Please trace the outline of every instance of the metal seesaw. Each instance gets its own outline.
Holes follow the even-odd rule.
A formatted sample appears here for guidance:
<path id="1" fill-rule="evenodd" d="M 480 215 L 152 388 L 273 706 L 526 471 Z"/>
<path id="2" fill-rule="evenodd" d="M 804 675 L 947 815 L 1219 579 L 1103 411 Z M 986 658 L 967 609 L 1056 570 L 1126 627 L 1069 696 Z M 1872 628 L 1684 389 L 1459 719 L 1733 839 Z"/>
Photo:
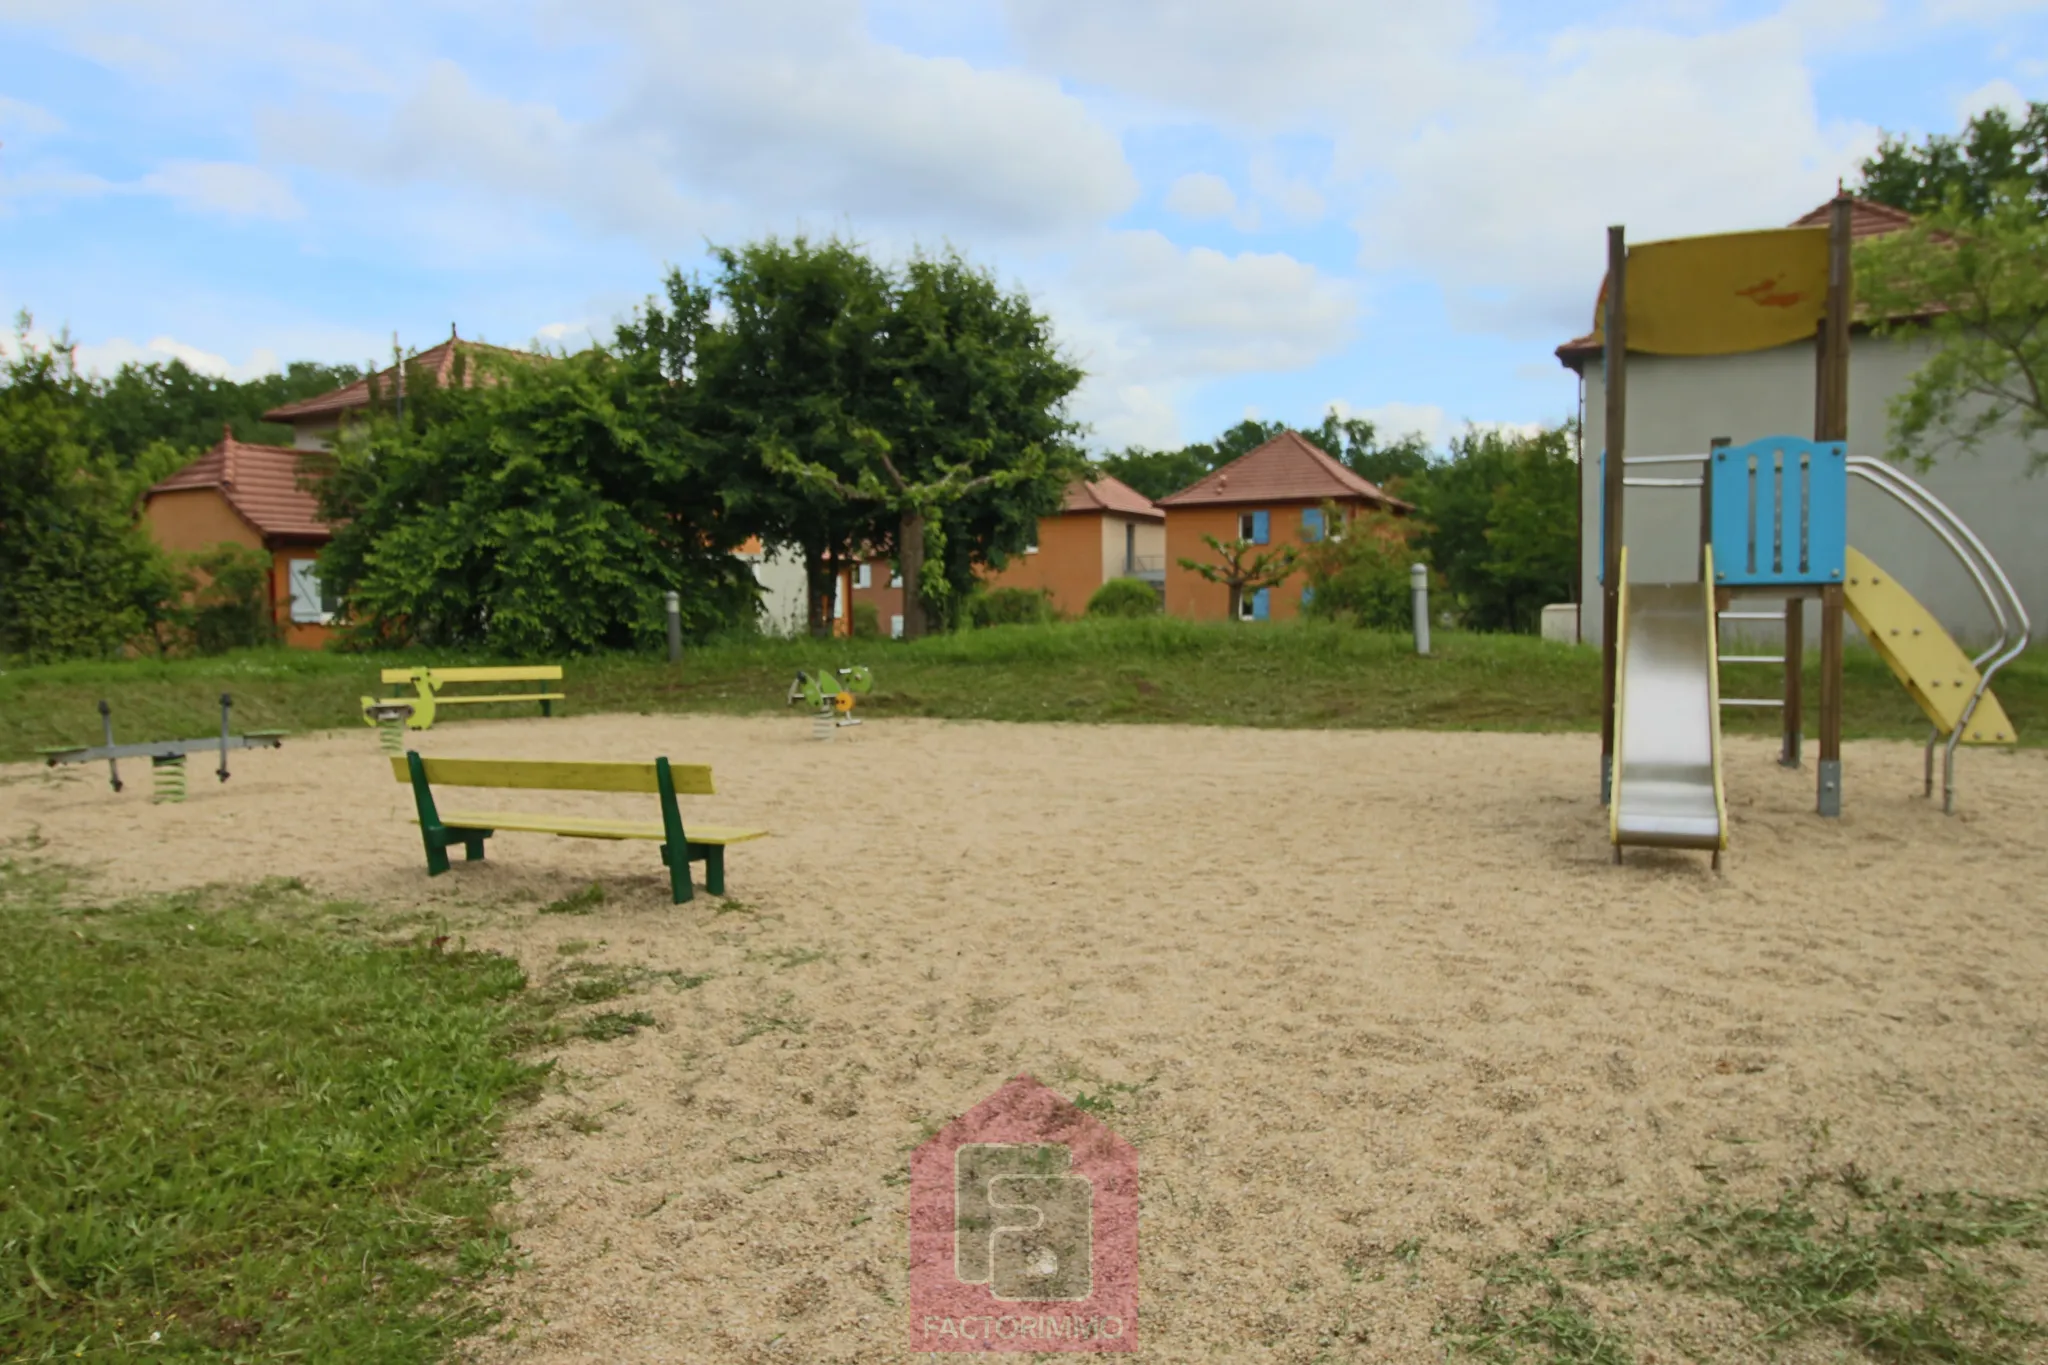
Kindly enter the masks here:
<path id="1" fill-rule="evenodd" d="M 116 793 L 124 789 L 117 763 L 123 757 L 150 757 L 155 780 L 152 800 L 160 802 L 182 802 L 186 791 L 186 754 L 209 748 L 218 748 L 221 763 L 215 773 L 222 783 L 229 779 L 228 751 L 232 749 L 280 747 L 287 730 L 260 730 L 232 735 L 230 725 L 231 695 L 224 693 L 220 695 L 221 721 L 219 735 L 195 739 L 115 744 L 109 703 L 102 699 L 98 704 L 105 742 L 99 746 L 50 746 L 34 750 L 50 766 L 107 760 L 111 786 Z"/>

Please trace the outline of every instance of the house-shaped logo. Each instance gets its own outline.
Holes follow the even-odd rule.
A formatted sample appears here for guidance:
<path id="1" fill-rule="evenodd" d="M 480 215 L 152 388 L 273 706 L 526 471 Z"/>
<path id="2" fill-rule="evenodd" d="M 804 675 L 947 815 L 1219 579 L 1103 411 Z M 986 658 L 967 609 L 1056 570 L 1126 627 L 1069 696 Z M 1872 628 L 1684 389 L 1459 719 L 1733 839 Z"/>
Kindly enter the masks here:
<path id="1" fill-rule="evenodd" d="M 1135 1150 L 1098 1120 L 1027 1075 L 1016 1078 L 915 1150 L 910 1164 L 911 1344 L 914 1351 L 1130 1351 L 1137 1339 L 1137 1164 Z"/>

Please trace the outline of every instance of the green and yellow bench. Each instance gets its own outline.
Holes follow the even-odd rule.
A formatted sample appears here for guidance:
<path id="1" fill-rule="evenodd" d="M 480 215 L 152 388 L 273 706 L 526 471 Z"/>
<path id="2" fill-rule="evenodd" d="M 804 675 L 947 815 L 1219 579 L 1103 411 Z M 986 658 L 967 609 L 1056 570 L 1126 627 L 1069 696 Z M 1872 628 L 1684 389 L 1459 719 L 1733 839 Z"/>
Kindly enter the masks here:
<path id="1" fill-rule="evenodd" d="M 362 697 L 363 718 L 372 725 L 379 723 L 379 714 L 400 706 L 411 708 L 404 722 L 409 729 L 424 730 L 431 727 L 438 707 L 475 704 L 538 704 L 544 717 L 552 715 L 552 702 L 566 700 L 565 692 L 541 689 L 479 694 L 443 694 L 449 685 L 527 683 L 560 683 L 564 673 L 560 665 L 530 666 L 447 668 L 416 667 L 383 669 L 379 681 L 388 686 L 410 687 L 412 692 L 384 698 Z"/>
<path id="2" fill-rule="evenodd" d="M 704 765 L 672 765 L 665 757 L 646 763 L 427 758 L 412 752 L 390 759 L 396 780 L 412 786 L 430 877 L 449 871 L 448 848 L 461 844 L 469 861 L 484 859 L 484 841 L 499 831 L 533 832 L 571 838 L 661 841 L 663 862 L 668 866 L 674 904 L 692 900 L 689 862 L 704 862 L 706 890 L 715 895 L 724 895 L 724 850 L 727 845 L 765 837 L 769 831 L 700 825 L 686 831 L 677 803 L 677 794 L 714 795 L 711 769 Z M 661 818 L 659 823 L 497 811 L 440 811 L 434 795 L 434 786 L 532 790 L 651 793 L 659 796 Z"/>

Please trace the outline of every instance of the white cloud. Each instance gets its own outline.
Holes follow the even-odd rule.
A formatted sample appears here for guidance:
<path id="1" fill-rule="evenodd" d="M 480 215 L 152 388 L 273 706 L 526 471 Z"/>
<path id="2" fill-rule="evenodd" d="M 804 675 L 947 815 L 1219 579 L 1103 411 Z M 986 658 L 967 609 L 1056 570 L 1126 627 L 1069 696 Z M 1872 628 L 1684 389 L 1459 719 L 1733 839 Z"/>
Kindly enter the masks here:
<path id="1" fill-rule="evenodd" d="M 143 192 L 165 196 L 183 207 L 222 214 L 230 217 L 288 220 L 304 217 L 305 210 L 288 183 L 276 174 L 253 165 L 225 162 L 170 161 L 143 177 L 136 186 Z"/>
<path id="2" fill-rule="evenodd" d="M 1455 319 L 1465 326 L 1527 335 L 1557 332 L 1583 325 L 1599 281 L 1606 223 L 1624 223 L 1632 241 L 1780 225 L 1823 201 L 1877 141 L 1874 128 L 1821 126 L 1796 28 L 1773 20 L 1691 38 L 1643 30 L 1567 31 L 1542 56 L 1495 72 L 1493 80 L 1470 85 L 1463 108 L 1398 145 L 1354 148 L 1359 170 L 1371 174 L 1375 194 L 1357 221 L 1369 265 L 1425 269 L 1443 285 Z"/>
<path id="3" fill-rule="evenodd" d="M 1163 201 L 1167 210 L 1188 218 L 1198 220 L 1232 218 L 1238 211 L 1237 197 L 1226 181 L 1213 173 L 1199 172 L 1181 175 L 1172 182 Z"/>
<path id="4" fill-rule="evenodd" d="M 125 364 L 167 363 L 178 359 L 197 372 L 240 381 L 275 372 L 281 367 L 277 353 L 267 348 L 253 348 L 241 363 L 169 336 L 158 336 L 140 345 L 122 337 L 93 342 L 75 342 L 71 352 L 81 374 L 111 375 Z M 32 327 L 26 338 L 31 347 L 48 347 L 58 342 L 60 338 Z M 17 346 L 12 332 L 0 336 L 0 357 L 12 357 Z"/>
<path id="5" fill-rule="evenodd" d="M 0 93 L 0 130 L 14 136 L 46 136 L 62 130 L 65 124 L 59 117 L 44 108 Z"/>
<path id="6" fill-rule="evenodd" d="M 2009 81 L 2001 78 L 1993 80 L 1964 95 L 1956 104 L 1958 124 L 1967 122 L 1995 108 L 2001 109 L 2023 121 L 2027 112 L 2028 100 L 2018 87 Z"/>
<path id="7" fill-rule="evenodd" d="M 1278 169 L 1269 155 L 1261 154 L 1253 158 L 1251 165 L 1251 180 L 1254 193 L 1263 201 L 1275 205 L 1286 218 L 1301 223 L 1312 223 L 1324 217 L 1328 207 L 1323 194 L 1305 179 L 1287 175 Z"/>
<path id="8" fill-rule="evenodd" d="M 667 163 L 691 182 L 769 213 L 832 213 L 884 224 L 920 223 L 1009 239 L 1095 227 L 1134 202 L 1138 187 L 1117 139 L 1055 81 L 1017 69 L 973 66 L 960 58 L 919 56 L 877 41 L 867 32 L 856 0 L 797 0 L 779 7 L 675 5 L 663 0 L 612 0 L 595 11 L 628 41 L 637 68 L 625 99 L 605 123 L 659 141 Z"/>
<path id="9" fill-rule="evenodd" d="M 1178 438 L 1173 409 L 1202 380 L 1220 375 L 1298 370 L 1313 365 L 1350 343 L 1360 310 L 1351 285 L 1283 253 L 1226 254 L 1206 248 L 1183 249 L 1155 231 L 1113 233 L 1076 264 L 1071 274 L 1039 292 L 1065 345 L 1090 376 L 1076 397 L 1077 416 L 1093 425 L 1097 444 L 1170 444 Z"/>
<path id="10" fill-rule="evenodd" d="M 2048 12 L 2048 0 L 1925 0 L 1925 11 L 1928 17 L 1938 23 L 1988 23 L 2026 14 Z"/>
<path id="11" fill-rule="evenodd" d="M 1315 125 L 1335 110 L 1401 122 L 1460 99 L 1460 53 L 1486 29 L 1491 7 L 1482 0 L 1444 0 L 1431 4 L 1332 4 L 1325 0 L 1268 0 L 1255 6 L 1234 0 L 1005 0 L 1013 38 L 1033 61 L 1079 81 L 1144 98 L 1164 110 L 1205 114 L 1260 131 Z"/>

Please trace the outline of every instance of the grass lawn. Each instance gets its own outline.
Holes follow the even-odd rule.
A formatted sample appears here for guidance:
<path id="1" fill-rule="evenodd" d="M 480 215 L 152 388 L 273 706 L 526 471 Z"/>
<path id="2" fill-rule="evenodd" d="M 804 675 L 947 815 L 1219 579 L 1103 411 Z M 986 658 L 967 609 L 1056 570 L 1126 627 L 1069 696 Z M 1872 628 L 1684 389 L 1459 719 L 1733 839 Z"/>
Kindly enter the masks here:
<path id="1" fill-rule="evenodd" d="M 469 1287 L 508 1258 L 508 1240 L 491 1213 L 508 1177 L 490 1167 L 498 1116 L 545 1072 L 520 1053 L 549 1032 L 548 1007 L 509 958 L 448 949 L 441 940 L 380 947 L 363 930 L 363 907 L 321 903 L 288 884 L 78 909 L 53 875 L 0 865 L 0 1274 L 0 1362 L 61 1359 L 428 1361 L 486 1320 Z"/>
<path id="2" fill-rule="evenodd" d="M 861 662 L 874 669 L 877 690 L 861 704 L 864 714 L 1022 721 L 1157 722 L 1297 727 L 1588 731 L 1598 724 L 1598 651 L 1550 645 L 1529 637 L 1439 633 L 1430 659 L 1416 658 L 1406 637 L 1316 624 L 1244 627 L 1160 619 L 999 628 L 913 642 L 740 640 L 692 648 L 679 668 L 653 657 L 622 655 L 566 660 L 567 712 L 779 712 L 795 670 Z M 207 659 L 69 664 L 9 669 L 0 674 L 0 761 L 28 759 L 37 745 L 99 742 L 98 699 L 111 702 L 118 740 L 197 737 L 218 727 L 218 694 L 234 695 L 236 727 L 308 731 L 360 724 L 358 697 L 376 691 L 377 669 L 398 664 L 500 662 L 448 653 L 369 657 L 271 649 Z M 1852 648 L 1845 666 L 1846 735 L 1921 738 L 1926 730 L 1916 708 L 1873 653 Z M 2000 673 L 1997 692 L 2026 742 L 2039 744 L 2048 730 L 2048 658 L 2037 652 Z M 1731 692 L 1764 695 L 1775 686 L 1772 669 L 1731 667 L 1724 681 Z M 1776 713 L 1730 710 L 1724 722 L 1731 733 L 1774 731 Z M 1807 649 L 1809 708 L 1817 695 L 1816 649 Z"/>

